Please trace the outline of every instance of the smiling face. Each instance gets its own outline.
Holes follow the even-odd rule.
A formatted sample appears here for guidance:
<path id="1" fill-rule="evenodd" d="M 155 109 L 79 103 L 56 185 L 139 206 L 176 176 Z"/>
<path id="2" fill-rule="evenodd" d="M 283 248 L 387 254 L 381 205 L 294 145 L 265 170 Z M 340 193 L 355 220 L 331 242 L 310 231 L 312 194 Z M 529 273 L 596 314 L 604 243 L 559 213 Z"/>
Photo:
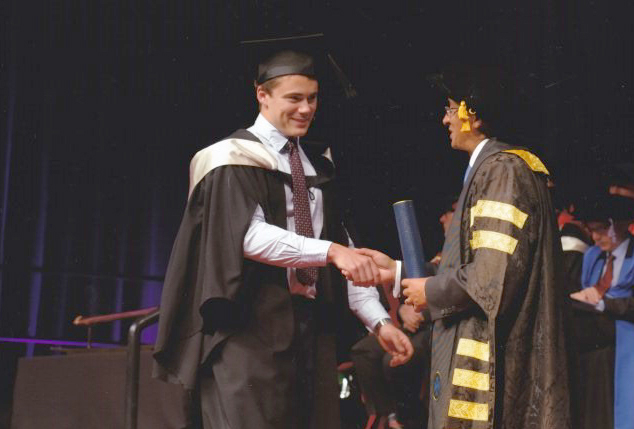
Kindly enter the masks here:
<path id="1" fill-rule="evenodd" d="M 318 81 L 302 75 L 288 75 L 279 77 L 274 87 L 269 92 L 261 85 L 256 88 L 256 95 L 261 107 L 261 114 L 281 133 L 288 137 L 300 137 L 306 134 L 312 122 L 317 106 Z"/>

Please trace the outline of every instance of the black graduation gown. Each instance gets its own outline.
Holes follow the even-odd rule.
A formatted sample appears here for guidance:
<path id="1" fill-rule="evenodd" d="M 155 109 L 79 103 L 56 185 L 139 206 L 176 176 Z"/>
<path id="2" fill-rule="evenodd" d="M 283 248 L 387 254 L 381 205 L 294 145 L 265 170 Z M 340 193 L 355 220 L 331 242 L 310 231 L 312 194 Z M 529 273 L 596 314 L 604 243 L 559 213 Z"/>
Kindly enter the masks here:
<path id="1" fill-rule="evenodd" d="M 427 297 L 434 324 L 432 351 L 430 415 L 429 428 L 493 428 L 516 429 L 524 428 L 559 429 L 570 427 L 567 363 L 564 329 L 564 288 L 558 288 L 561 248 L 555 217 L 546 186 L 545 167 L 535 156 L 492 139 L 485 145 L 467 179 L 445 242 L 439 274 L 427 281 Z"/>
<path id="2" fill-rule="evenodd" d="M 577 348 L 577 358 L 578 372 L 576 384 L 579 406 L 579 429 L 611 428 L 614 426 L 614 390 L 615 346 L 616 336 L 614 319 L 606 313 L 598 313 L 592 306 L 574 301 L 574 329 Z"/>
<path id="3" fill-rule="evenodd" d="M 286 228 L 284 181 L 290 182 L 290 176 L 276 170 L 275 162 L 256 156 L 262 145 L 248 130 L 239 131 L 201 152 L 192 160 L 190 195 L 171 255 L 163 288 L 158 336 L 155 348 L 155 377 L 182 384 L 186 389 L 195 390 L 200 372 L 213 373 L 223 396 L 224 414 L 233 428 L 293 428 L 295 415 L 294 392 L 295 365 L 292 348 L 294 329 L 293 308 L 286 278 L 286 269 L 248 260 L 243 257 L 243 240 L 257 205 L 262 206 L 267 223 Z M 302 145 L 317 172 L 317 177 L 307 177 L 307 185 L 321 187 L 324 204 L 324 223 L 322 238 L 347 245 L 347 238 L 334 196 L 334 167 L 327 158 Z M 320 332 L 335 332 L 347 306 L 346 282 L 333 267 L 320 268 L 316 312 Z M 332 378 L 336 377 L 336 362 L 332 363 Z M 323 414 L 335 414 L 332 407 Z M 204 163 L 203 175 L 199 170 Z"/>

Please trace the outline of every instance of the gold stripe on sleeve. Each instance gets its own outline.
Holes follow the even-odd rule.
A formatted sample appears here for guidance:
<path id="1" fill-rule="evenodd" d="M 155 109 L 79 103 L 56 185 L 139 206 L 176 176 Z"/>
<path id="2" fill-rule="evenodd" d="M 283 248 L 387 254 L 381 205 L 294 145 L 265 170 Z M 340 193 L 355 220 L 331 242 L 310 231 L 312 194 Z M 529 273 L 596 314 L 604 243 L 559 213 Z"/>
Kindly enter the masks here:
<path id="1" fill-rule="evenodd" d="M 468 420 L 487 421 L 488 419 L 488 404 L 479 403 L 450 399 L 448 414 L 449 417 L 459 418 Z"/>
<path id="2" fill-rule="evenodd" d="M 523 150 L 506 150 L 503 152 L 511 153 L 516 155 L 523 159 L 530 168 L 534 171 L 543 173 L 547 175 L 550 175 L 549 171 L 538 157 L 531 153 L 527 151 Z"/>
<path id="3" fill-rule="evenodd" d="M 460 338 L 458 344 L 456 354 L 477 359 L 488 362 L 490 353 L 489 344 L 471 339 L 464 338 Z"/>
<path id="4" fill-rule="evenodd" d="M 455 368 L 454 371 L 452 383 L 457 386 L 465 387 L 478 390 L 487 391 L 489 390 L 489 374 L 477 372 L 465 369 Z"/>
<path id="5" fill-rule="evenodd" d="M 502 251 L 512 255 L 514 252 L 518 242 L 518 240 L 506 234 L 490 231 L 482 230 L 484 231 L 473 231 L 473 238 L 470 242 L 471 248 L 475 250 L 481 248 L 487 248 Z"/>
<path id="6" fill-rule="evenodd" d="M 488 200 L 478 200 L 475 206 L 472 207 L 470 211 L 470 226 L 473 226 L 476 217 L 486 217 L 498 219 L 510 222 L 512 223 L 520 229 L 522 229 L 529 215 L 525 213 L 511 204 Z"/>

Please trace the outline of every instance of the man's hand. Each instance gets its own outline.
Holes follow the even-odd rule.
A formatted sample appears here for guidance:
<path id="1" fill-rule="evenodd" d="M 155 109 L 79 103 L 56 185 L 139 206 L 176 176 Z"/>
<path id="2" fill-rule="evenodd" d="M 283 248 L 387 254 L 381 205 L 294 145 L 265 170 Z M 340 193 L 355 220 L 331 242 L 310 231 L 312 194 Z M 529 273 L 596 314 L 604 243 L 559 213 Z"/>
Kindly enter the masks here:
<path id="1" fill-rule="evenodd" d="M 381 282 L 381 275 L 379 269 L 370 257 L 359 253 L 354 250 L 333 242 L 328 251 L 327 261 L 335 265 L 347 279 L 353 281 L 356 286 L 373 286 Z"/>
<path id="2" fill-rule="evenodd" d="M 381 278 L 380 283 L 384 285 L 391 285 L 394 283 L 396 272 L 396 263 L 393 259 L 386 255 L 378 251 L 366 248 L 360 248 L 354 250 L 358 253 L 370 257 L 373 261 L 378 267 L 380 272 Z"/>
<path id="3" fill-rule="evenodd" d="M 377 336 L 379 343 L 385 351 L 391 355 L 390 366 L 393 367 L 401 365 L 409 361 L 414 353 L 413 347 L 408 337 L 404 333 L 394 326 L 390 324 L 387 324 L 380 327 Z"/>
<path id="4" fill-rule="evenodd" d="M 403 295 L 407 297 L 404 304 L 409 304 L 413 306 L 415 311 L 421 311 L 427 307 L 426 293 L 425 288 L 428 277 L 426 278 L 422 278 L 404 279 L 401 283 L 403 287 Z"/>
<path id="5" fill-rule="evenodd" d="M 414 310 L 414 308 L 410 305 L 400 305 L 398 309 L 398 313 L 400 317 L 403 322 L 403 328 L 410 332 L 415 333 L 418 329 L 420 325 L 424 320 L 424 319 L 421 313 Z"/>
<path id="6" fill-rule="evenodd" d="M 570 297 L 576 300 L 594 305 L 598 304 L 602 297 L 601 296 L 597 289 L 593 286 L 594 287 L 589 287 L 577 292 L 570 294 Z"/>

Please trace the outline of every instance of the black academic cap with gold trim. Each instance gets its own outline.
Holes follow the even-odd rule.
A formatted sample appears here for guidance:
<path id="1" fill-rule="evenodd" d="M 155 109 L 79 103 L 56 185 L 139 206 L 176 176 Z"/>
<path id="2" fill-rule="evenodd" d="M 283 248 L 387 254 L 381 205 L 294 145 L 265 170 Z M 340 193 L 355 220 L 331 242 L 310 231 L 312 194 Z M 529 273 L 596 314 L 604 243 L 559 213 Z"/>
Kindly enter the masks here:
<path id="1" fill-rule="evenodd" d="M 503 69 L 495 66 L 467 66 L 449 68 L 441 73 L 428 75 L 427 79 L 435 89 L 441 92 L 444 96 L 453 100 L 459 104 L 464 101 L 469 112 L 474 114 L 485 123 L 486 127 L 483 131 L 489 136 L 497 136 L 497 131 L 505 129 L 511 113 L 514 87 L 514 83 Z"/>
<path id="2" fill-rule="evenodd" d="M 342 89 L 346 99 L 354 98 L 357 94 L 352 84 L 335 59 L 328 47 L 327 36 L 323 33 L 316 33 L 312 34 L 244 40 L 239 43 L 244 49 L 246 66 L 253 72 L 254 82 L 258 85 L 276 77 L 294 74 L 304 75 L 318 80 L 322 86 L 332 80 L 336 81 Z"/>

